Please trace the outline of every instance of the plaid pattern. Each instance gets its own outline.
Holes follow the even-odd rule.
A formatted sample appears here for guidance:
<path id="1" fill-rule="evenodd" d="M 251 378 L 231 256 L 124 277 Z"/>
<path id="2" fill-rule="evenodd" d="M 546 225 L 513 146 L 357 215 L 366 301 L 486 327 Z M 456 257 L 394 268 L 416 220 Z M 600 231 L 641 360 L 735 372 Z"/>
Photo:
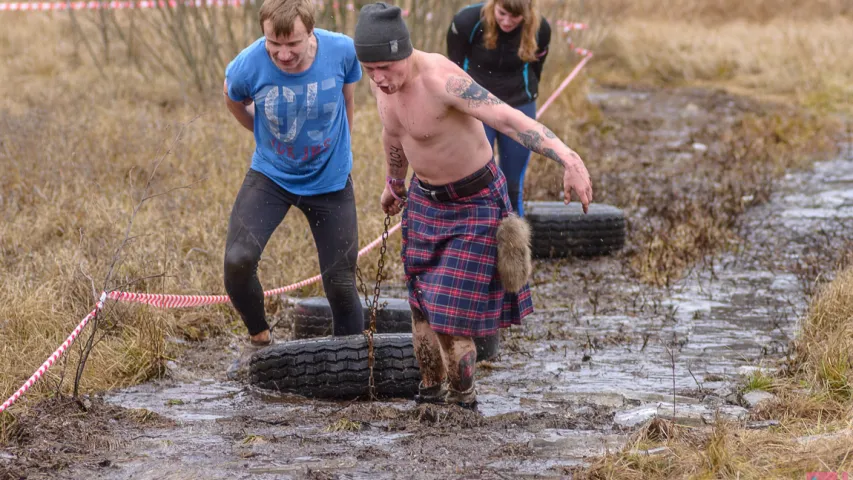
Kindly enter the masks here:
<path id="1" fill-rule="evenodd" d="M 504 177 L 493 159 L 488 165 L 495 177 L 488 187 L 473 195 L 462 198 L 454 195 L 450 202 L 437 202 L 426 196 L 417 185 L 418 180 L 414 176 L 409 188 L 407 203 L 402 220 L 402 253 L 410 304 L 424 313 L 434 331 L 454 336 L 477 337 L 493 335 L 498 329 L 521 324 L 521 319 L 533 311 L 531 293 L 527 284 L 519 293 L 505 292 L 497 271 L 497 230 L 500 222 L 511 210 Z"/>

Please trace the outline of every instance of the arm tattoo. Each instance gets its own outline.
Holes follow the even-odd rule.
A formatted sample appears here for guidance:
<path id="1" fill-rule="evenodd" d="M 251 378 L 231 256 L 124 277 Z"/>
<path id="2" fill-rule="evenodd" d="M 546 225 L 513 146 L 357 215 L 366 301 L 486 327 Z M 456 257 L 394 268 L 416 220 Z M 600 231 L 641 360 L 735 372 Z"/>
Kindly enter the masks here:
<path id="1" fill-rule="evenodd" d="M 547 127 L 543 125 L 543 132 L 547 138 L 552 139 L 557 138 L 557 136 Z"/>
<path id="2" fill-rule="evenodd" d="M 546 148 L 543 152 L 543 155 L 553 160 L 559 164 L 559 165 L 564 166 L 563 162 L 560 158 L 556 151 L 550 148 Z"/>
<path id="3" fill-rule="evenodd" d="M 525 132 L 517 132 L 518 138 L 520 143 L 527 148 L 541 154 L 542 138 L 540 134 L 534 130 L 528 130 Z"/>
<path id="4" fill-rule="evenodd" d="M 446 91 L 455 96 L 467 100 L 469 108 L 476 108 L 483 105 L 496 105 L 504 103 L 480 85 L 470 79 L 457 76 L 450 76 L 446 83 Z"/>
<path id="5" fill-rule="evenodd" d="M 555 150 L 551 148 L 543 148 L 543 138 L 536 130 L 528 130 L 524 132 L 517 132 L 518 140 L 522 145 L 531 150 L 541 154 L 555 161 L 561 166 L 566 166 Z M 544 133 L 548 138 L 548 132 Z"/>
<path id="6" fill-rule="evenodd" d="M 403 168 L 403 151 L 402 147 L 391 145 L 389 151 L 389 162 L 393 167 L 398 168 Z"/>

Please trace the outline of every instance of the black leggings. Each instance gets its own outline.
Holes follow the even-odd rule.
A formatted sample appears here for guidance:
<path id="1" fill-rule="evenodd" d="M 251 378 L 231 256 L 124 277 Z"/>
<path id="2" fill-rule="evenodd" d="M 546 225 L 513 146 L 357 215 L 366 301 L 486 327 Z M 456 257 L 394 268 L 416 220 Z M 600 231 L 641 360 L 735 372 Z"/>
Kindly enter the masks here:
<path id="1" fill-rule="evenodd" d="M 355 272 L 358 249 L 357 217 L 352 182 L 350 178 L 344 189 L 333 193 L 310 196 L 298 196 L 287 191 L 262 174 L 249 169 L 234 204 L 229 222 L 224 260 L 224 278 L 225 288 L 234 306 L 241 316 L 250 334 L 255 335 L 269 328 L 264 311 L 263 290 L 257 276 L 257 268 L 262 253 L 269 239 L 292 205 L 299 208 L 307 217 L 318 252 L 323 284 L 334 318 L 334 335 L 350 335 L 362 332 L 364 327 L 363 312 L 355 281 Z"/>

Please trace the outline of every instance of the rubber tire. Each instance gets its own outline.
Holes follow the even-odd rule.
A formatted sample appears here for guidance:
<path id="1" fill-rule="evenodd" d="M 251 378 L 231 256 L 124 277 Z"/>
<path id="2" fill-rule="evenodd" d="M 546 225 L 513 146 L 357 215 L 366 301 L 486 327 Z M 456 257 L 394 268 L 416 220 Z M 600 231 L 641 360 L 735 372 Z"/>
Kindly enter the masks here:
<path id="1" fill-rule="evenodd" d="M 327 298 L 323 297 L 310 297 L 298 302 L 290 314 L 293 321 L 293 334 L 295 339 L 313 338 L 332 335 L 333 316 Z M 379 297 L 380 308 L 377 312 L 376 327 L 376 334 L 395 333 L 412 333 L 412 323 L 411 310 L 407 299 L 387 298 Z M 489 337 L 479 337 L 474 339 L 477 350 L 477 361 L 490 360 L 494 359 L 500 351 L 500 338 L 497 334 Z M 362 297 L 361 301 L 365 317 L 365 328 L 369 327 L 369 317 L 370 313 Z"/>
<path id="2" fill-rule="evenodd" d="M 293 323 L 293 339 L 314 338 L 333 334 L 333 318 L 331 308 L 326 297 L 311 297 L 299 301 L 292 311 L 291 316 Z M 379 307 L 376 320 L 376 333 L 411 333 L 412 329 L 411 311 L 407 299 L 385 298 L 380 297 L 378 303 Z M 370 312 L 362 297 L 361 301 L 365 322 L 364 327 L 369 328 Z"/>
<path id="3" fill-rule="evenodd" d="M 369 377 L 367 337 L 363 335 L 346 336 L 292 341 L 274 345 L 256 353 L 251 358 L 249 371 L 250 383 L 263 389 L 292 393 L 312 398 L 353 399 L 366 397 L 369 393 Z M 420 374 L 410 334 L 374 334 L 374 380 L 376 395 L 383 398 L 396 397 L 411 398 L 417 393 Z"/>
<path id="4" fill-rule="evenodd" d="M 581 203 L 572 201 L 567 205 L 561 202 L 525 202 L 525 218 L 531 226 L 532 246 L 532 257 L 538 258 L 591 257 L 605 255 L 619 250 L 624 247 L 626 234 L 625 216 L 621 209 L 605 204 L 590 204 L 587 215 L 583 213 Z"/>

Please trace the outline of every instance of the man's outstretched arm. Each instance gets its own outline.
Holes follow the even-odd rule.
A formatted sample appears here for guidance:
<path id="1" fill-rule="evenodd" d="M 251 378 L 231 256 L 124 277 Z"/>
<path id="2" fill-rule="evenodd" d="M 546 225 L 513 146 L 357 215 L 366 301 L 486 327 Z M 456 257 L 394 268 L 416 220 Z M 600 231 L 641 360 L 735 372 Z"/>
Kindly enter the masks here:
<path id="1" fill-rule="evenodd" d="M 454 108 L 472 116 L 504 134 L 514 139 L 527 148 L 556 162 L 565 168 L 564 179 L 564 199 L 567 204 L 571 198 L 571 191 L 574 190 L 583 205 L 584 211 L 588 210 L 588 205 L 592 200 L 592 188 L 588 172 L 579 155 L 560 140 L 550 129 L 503 102 L 474 81 L 466 73 L 460 71 L 447 76 L 444 82 L 444 96 Z"/>

